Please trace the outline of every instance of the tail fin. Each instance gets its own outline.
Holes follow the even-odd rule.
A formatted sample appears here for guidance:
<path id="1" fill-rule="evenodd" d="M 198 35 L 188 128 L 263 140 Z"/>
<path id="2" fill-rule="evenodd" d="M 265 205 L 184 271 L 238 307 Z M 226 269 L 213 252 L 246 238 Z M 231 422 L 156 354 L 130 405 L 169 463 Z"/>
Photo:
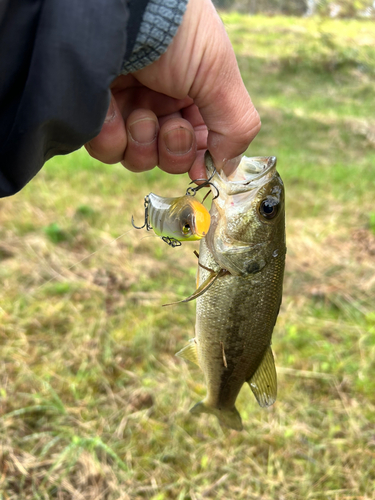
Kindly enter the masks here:
<path id="1" fill-rule="evenodd" d="M 235 406 L 231 409 L 221 409 L 214 408 L 206 404 L 205 401 L 201 401 L 194 406 L 190 411 L 193 414 L 197 415 L 203 413 L 207 413 L 215 415 L 218 419 L 220 424 L 225 427 L 239 431 L 241 431 L 243 428 L 241 417 L 238 411 Z"/>

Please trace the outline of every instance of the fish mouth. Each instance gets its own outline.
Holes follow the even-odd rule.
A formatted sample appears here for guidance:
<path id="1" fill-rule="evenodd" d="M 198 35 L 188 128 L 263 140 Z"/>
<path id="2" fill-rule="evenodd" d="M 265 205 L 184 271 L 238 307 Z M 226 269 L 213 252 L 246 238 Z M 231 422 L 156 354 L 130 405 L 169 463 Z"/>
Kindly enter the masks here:
<path id="1" fill-rule="evenodd" d="M 206 166 L 208 175 L 212 177 L 211 182 L 220 190 L 224 190 L 229 195 L 237 194 L 247 192 L 255 188 L 259 188 L 265 184 L 275 175 L 277 159 L 275 156 L 263 157 L 249 157 L 243 156 L 236 170 L 227 177 L 223 170 L 216 171 L 212 158 L 207 150 L 205 157 Z"/>
<path id="2" fill-rule="evenodd" d="M 266 157 L 249 157 L 243 156 L 236 170 L 230 176 L 226 177 L 229 182 L 241 182 L 247 184 L 251 183 L 261 178 L 271 171 L 275 167 L 278 159 L 274 156 Z"/>

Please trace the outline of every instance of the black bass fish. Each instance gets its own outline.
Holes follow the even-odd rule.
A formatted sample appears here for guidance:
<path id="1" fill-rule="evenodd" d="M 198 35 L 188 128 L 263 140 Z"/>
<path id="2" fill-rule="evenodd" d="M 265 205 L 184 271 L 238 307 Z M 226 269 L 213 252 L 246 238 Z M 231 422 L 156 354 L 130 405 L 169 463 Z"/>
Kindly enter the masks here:
<path id="1" fill-rule="evenodd" d="M 227 179 L 223 171 L 214 173 L 215 169 L 210 153 L 206 152 L 205 159 L 208 177 L 219 193 L 210 210 L 211 224 L 207 235 L 200 243 L 197 290 L 190 299 L 197 298 L 195 338 L 177 354 L 198 364 L 204 373 L 207 389 L 207 396 L 190 410 L 193 414 L 208 413 L 216 415 L 223 426 L 238 430 L 242 430 L 242 420 L 235 406 L 236 399 L 243 384 L 248 383 L 260 406 L 267 407 L 275 402 L 277 394 L 277 377 L 271 345 L 272 332 L 280 309 L 286 249 L 285 233 L 284 185 L 276 169 L 276 157 L 243 157 L 235 173 Z"/>

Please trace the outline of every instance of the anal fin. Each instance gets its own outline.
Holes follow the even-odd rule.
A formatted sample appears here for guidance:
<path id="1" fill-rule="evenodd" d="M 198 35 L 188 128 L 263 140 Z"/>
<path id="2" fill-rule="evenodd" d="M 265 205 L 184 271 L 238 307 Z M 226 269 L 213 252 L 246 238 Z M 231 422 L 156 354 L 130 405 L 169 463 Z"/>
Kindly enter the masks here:
<path id="1" fill-rule="evenodd" d="M 261 407 L 267 407 L 271 405 L 275 402 L 277 395 L 277 378 L 275 365 L 271 347 L 269 346 L 267 349 L 262 361 L 254 375 L 247 381 L 253 393 Z"/>
<path id="2" fill-rule="evenodd" d="M 194 363 L 199 366 L 197 347 L 197 345 L 195 340 L 193 337 L 185 347 L 175 354 L 177 356 L 190 361 Z"/>

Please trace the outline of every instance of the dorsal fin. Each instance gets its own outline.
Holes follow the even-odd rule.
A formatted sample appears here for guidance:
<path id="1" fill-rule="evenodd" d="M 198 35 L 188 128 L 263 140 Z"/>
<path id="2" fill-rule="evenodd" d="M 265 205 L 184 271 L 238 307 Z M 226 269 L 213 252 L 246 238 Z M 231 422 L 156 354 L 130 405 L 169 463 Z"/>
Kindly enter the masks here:
<path id="1" fill-rule="evenodd" d="M 277 378 L 275 365 L 271 347 L 269 346 L 267 349 L 262 361 L 254 375 L 247 381 L 260 406 L 263 407 L 267 407 L 271 405 L 275 402 L 277 395 Z"/>

